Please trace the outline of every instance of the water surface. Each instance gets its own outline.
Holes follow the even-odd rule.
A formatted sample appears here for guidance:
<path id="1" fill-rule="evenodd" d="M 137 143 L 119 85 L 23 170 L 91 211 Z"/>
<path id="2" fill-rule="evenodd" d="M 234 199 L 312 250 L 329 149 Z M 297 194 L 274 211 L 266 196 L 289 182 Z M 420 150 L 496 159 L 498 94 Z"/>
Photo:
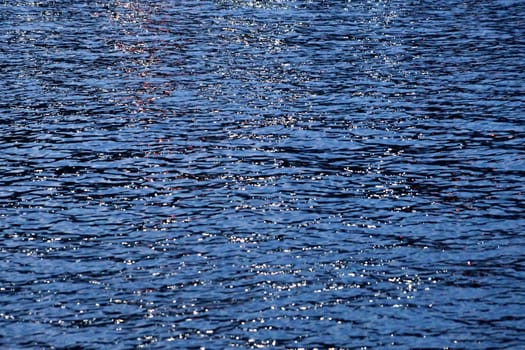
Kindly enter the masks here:
<path id="1" fill-rule="evenodd" d="M 270 1 L 61 1 L 3 1 L 0 5 L 0 345 L 7 349 L 256 348 L 418 348 L 515 349 L 525 346 L 525 214 L 525 68 L 525 7 L 523 1 Z"/>

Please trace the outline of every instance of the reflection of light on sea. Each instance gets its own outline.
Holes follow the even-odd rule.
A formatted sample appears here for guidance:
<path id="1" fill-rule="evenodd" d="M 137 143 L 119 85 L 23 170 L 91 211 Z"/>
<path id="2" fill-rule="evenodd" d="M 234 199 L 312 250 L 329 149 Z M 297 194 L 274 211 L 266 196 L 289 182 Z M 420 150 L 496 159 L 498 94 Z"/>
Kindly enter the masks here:
<path id="1" fill-rule="evenodd" d="M 152 108 L 157 99 L 171 95 L 172 86 L 167 73 L 159 74 L 157 68 L 162 62 L 159 52 L 163 43 L 159 38 L 160 33 L 170 31 L 154 20 L 154 16 L 160 9 L 159 4 L 149 3 L 145 4 L 132 1 L 114 1 L 109 7 L 109 17 L 117 26 L 116 30 L 124 32 L 126 41 L 118 41 L 113 43 L 114 49 L 125 54 L 122 64 L 121 69 L 128 77 L 126 90 L 121 92 L 120 104 L 133 110 L 129 111 L 134 114 L 147 114 L 168 115 L 170 111 Z"/>
<path id="2" fill-rule="evenodd" d="M 263 9 L 280 8 L 278 9 L 288 8 L 295 3 L 293 1 L 285 0 L 269 0 L 271 1 L 263 0 L 265 1 L 257 0 L 218 0 L 217 2 L 222 5 L 229 6 L 236 8 L 246 8 Z"/>

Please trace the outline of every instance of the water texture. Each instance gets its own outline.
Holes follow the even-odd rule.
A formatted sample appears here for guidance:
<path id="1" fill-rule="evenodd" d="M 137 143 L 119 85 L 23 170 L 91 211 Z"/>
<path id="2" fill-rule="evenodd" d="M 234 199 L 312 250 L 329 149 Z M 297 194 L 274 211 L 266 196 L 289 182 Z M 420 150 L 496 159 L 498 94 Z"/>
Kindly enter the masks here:
<path id="1" fill-rule="evenodd" d="M 336 348 L 363 349 L 388 348 L 516 349 L 525 347 L 525 1 L 301 1 L 272 0 L 262 1 L 144 1 L 13 1 L 0 2 L 0 348 L 14 349 Z"/>

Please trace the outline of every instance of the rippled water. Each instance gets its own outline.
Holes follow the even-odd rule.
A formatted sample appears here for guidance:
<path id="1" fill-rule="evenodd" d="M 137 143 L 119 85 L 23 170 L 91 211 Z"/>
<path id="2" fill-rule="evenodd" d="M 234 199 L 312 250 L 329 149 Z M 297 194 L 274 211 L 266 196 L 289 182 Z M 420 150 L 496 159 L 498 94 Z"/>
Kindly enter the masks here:
<path id="1" fill-rule="evenodd" d="M 187 348 L 479 348 L 516 349 L 525 346 L 525 109 L 525 3 L 521 1 L 205 1 L 11 1 L 0 1 L 0 345 L 4 348 L 74 349 Z"/>

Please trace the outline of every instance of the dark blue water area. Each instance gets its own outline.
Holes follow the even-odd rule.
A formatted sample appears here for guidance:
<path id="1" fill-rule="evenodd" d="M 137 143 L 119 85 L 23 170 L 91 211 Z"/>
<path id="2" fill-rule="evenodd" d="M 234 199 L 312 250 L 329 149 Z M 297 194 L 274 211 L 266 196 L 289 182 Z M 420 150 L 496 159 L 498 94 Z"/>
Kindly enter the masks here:
<path id="1" fill-rule="evenodd" d="M 224 349 L 228 348 L 347 349 L 525 349 L 525 1 L 337 1 L 238 0 L 32 1 L 0 0 L 0 349 Z"/>

